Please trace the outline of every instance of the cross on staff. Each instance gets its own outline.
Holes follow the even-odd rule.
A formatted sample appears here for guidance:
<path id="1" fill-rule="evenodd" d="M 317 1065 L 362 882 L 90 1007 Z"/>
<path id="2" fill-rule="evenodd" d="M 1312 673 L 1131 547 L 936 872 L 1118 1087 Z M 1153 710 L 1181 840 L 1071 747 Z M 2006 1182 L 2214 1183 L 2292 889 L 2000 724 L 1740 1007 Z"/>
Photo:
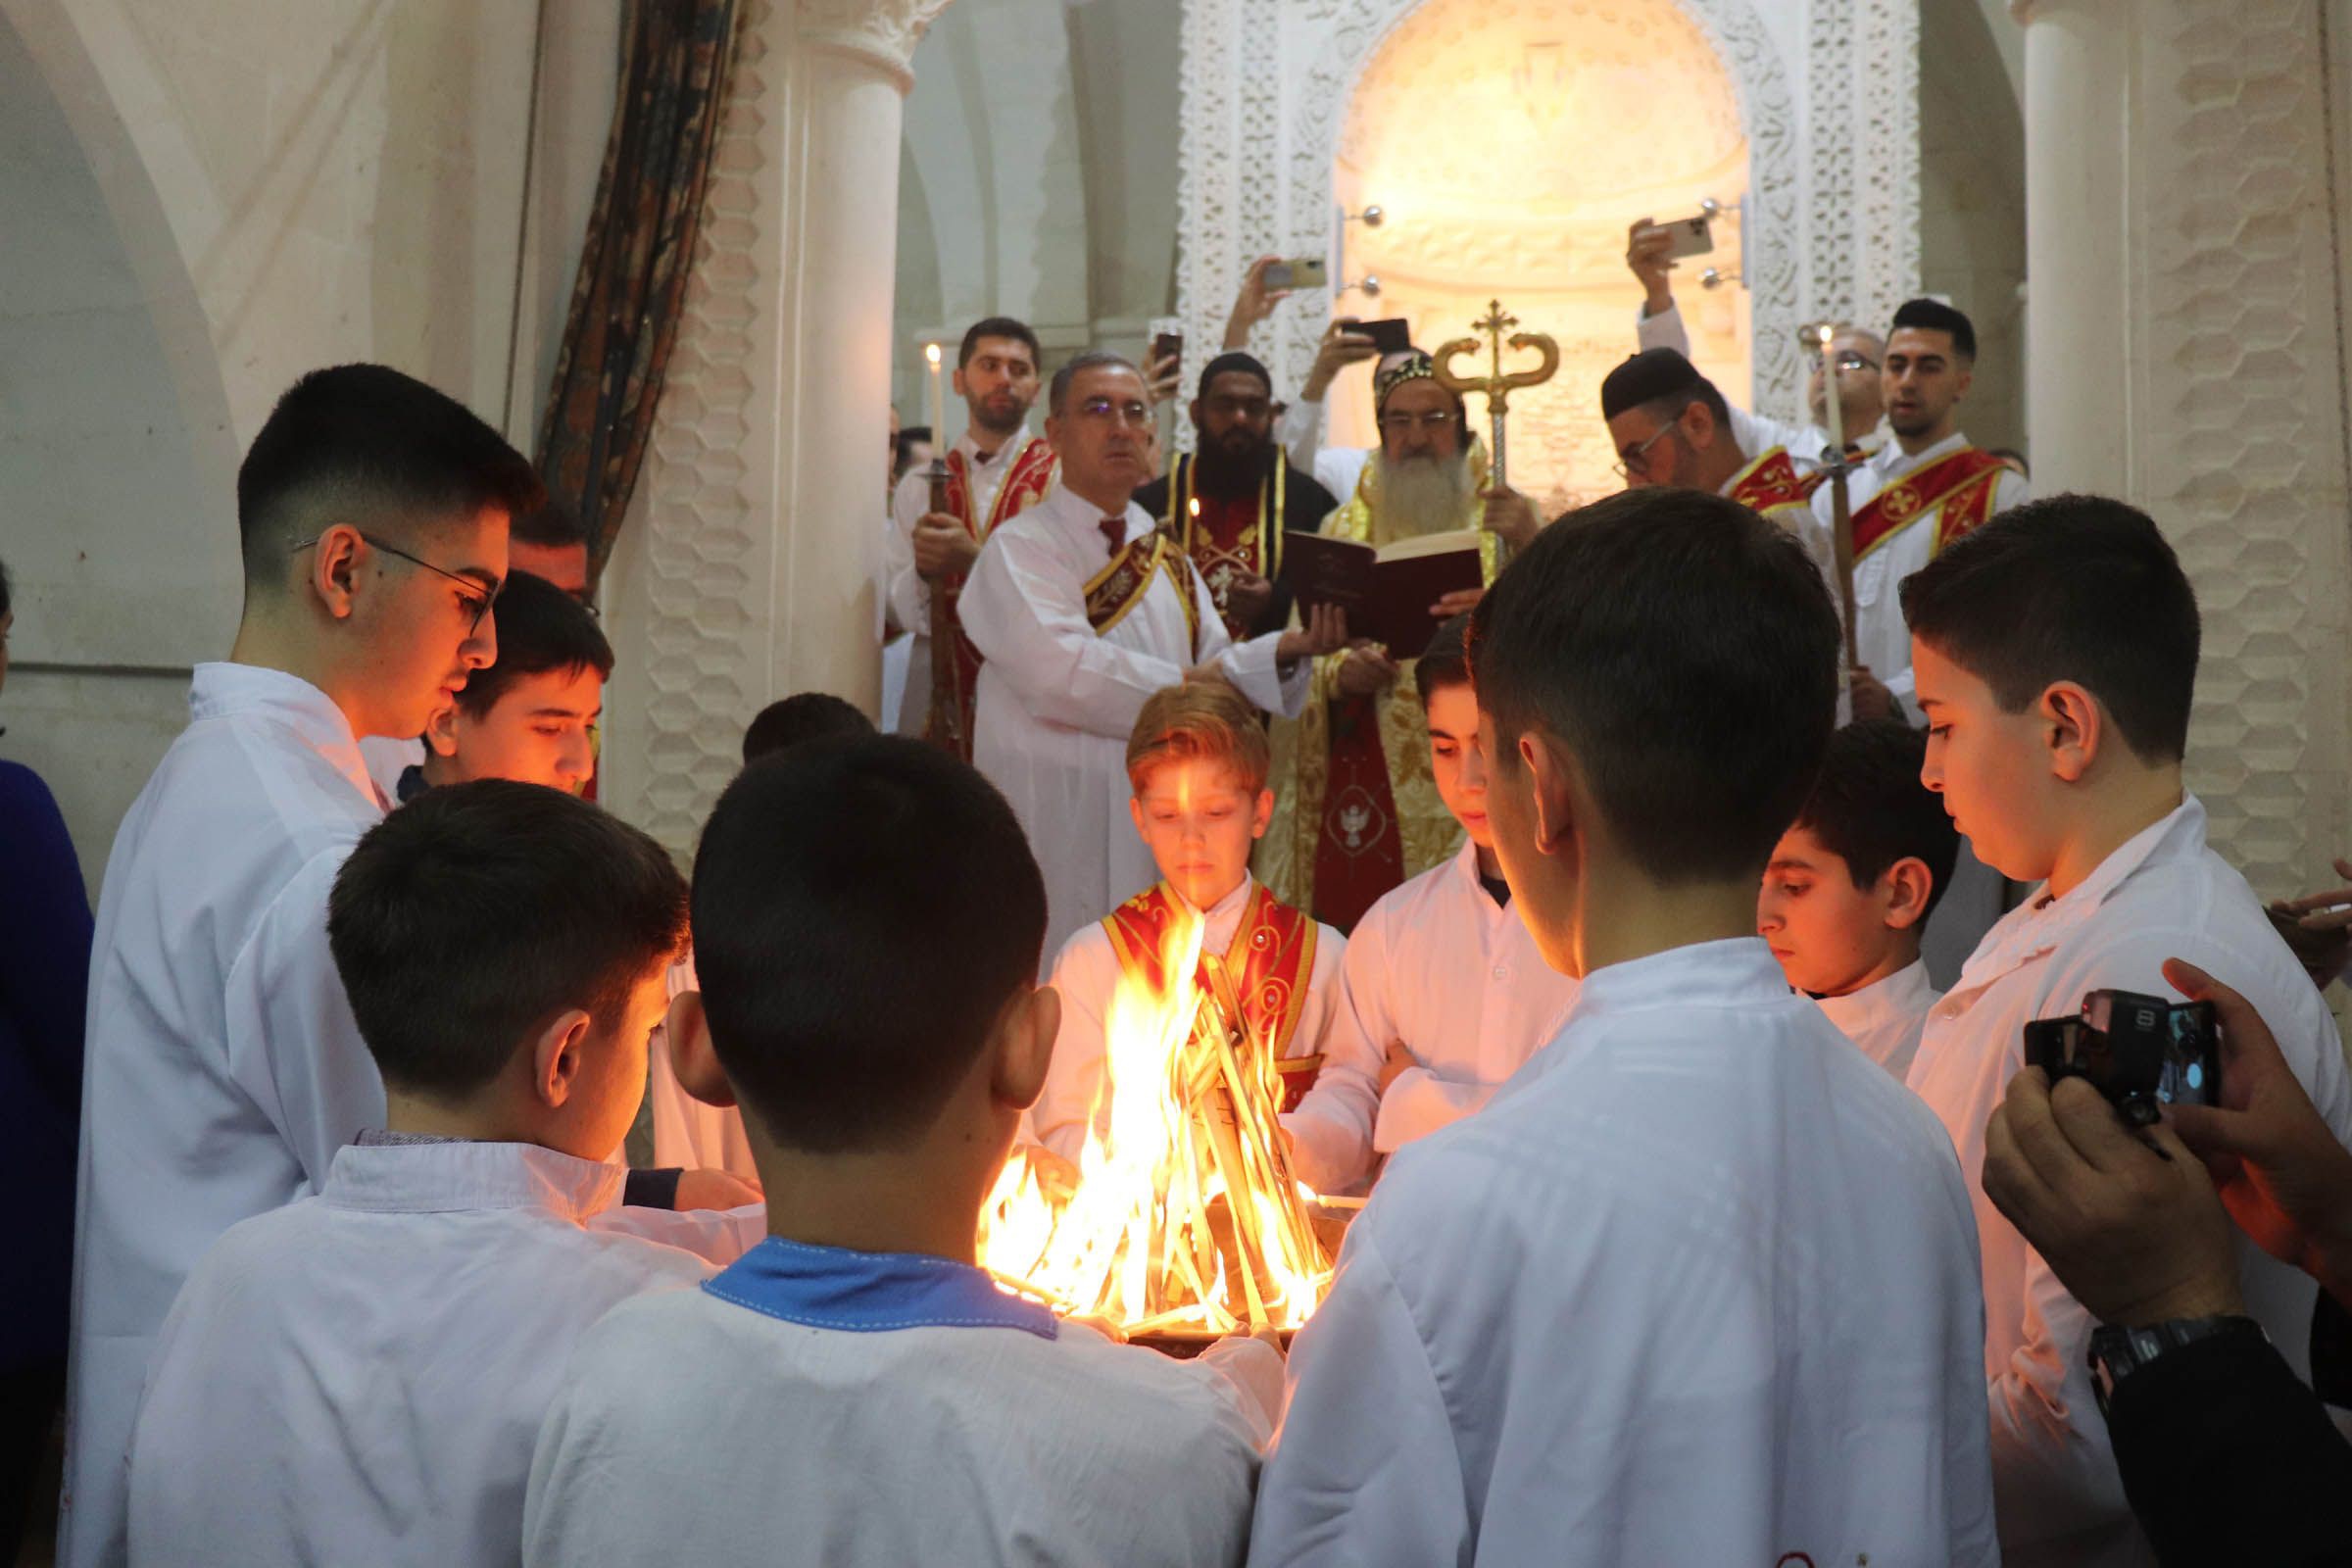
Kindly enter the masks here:
<path id="1" fill-rule="evenodd" d="M 1485 376 L 1455 372 L 1450 363 L 1461 354 L 1476 354 L 1482 345 L 1476 336 L 1452 340 L 1442 347 L 1435 356 L 1435 375 L 1439 383 L 1458 395 L 1476 391 L 1485 397 L 1491 424 L 1492 481 L 1495 488 L 1506 488 L 1505 417 L 1508 394 L 1513 389 L 1542 385 L 1556 373 L 1560 357 L 1557 341 L 1546 333 L 1512 333 L 1506 344 L 1513 352 L 1535 349 L 1541 361 L 1534 368 L 1507 372 L 1502 368 L 1505 332 L 1520 325 L 1517 318 L 1503 312 L 1498 300 L 1491 300 L 1489 315 L 1472 323 L 1474 330 L 1486 333 L 1491 354 L 1491 372 Z"/>

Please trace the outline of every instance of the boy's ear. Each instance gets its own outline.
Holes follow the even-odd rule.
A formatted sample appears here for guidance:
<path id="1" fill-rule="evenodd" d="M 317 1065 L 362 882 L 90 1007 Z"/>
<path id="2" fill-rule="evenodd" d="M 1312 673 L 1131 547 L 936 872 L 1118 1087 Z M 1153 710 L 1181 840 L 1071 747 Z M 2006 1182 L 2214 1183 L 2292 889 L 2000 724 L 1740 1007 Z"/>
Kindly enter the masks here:
<path id="1" fill-rule="evenodd" d="M 2053 776 L 2066 783 L 2080 783 L 2095 762 L 2105 740 L 2105 717 L 2095 698 L 2081 684 L 2062 680 L 2047 687 L 2039 698 L 2038 710 Z"/>
<path id="2" fill-rule="evenodd" d="M 706 1010 L 699 991 L 688 990 L 670 999 L 663 1025 L 674 1076 L 688 1095 L 703 1102 L 722 1107 L 738 1103 L 730 1083 L 720 1065 L 710 1038 Z"/>
<path id="3" fill-rule="evenodd" d="M 1907 857 L 1897 860 L 1881 875 L 1880 888 L 1886 902 L 1884 917 L 1886 925 L 1891 929 L 1906 930 L 1918 927 L 1924 921 L 1934 887 L 1933 873 L 1924 861 L 1916 857 Z"/>
<path id="4" fill-rule="evenodd" d="M 1573 763 L 1548 735 L 1531 727 L 1518 738 L 1518 755 L 1532 776 L 1530 797 L 1534 811 L 1537 848 L 1545 855 L 1561 855 L 1569 847 L 1576 824 L 1575 803 L 1577 792 Z"/>
<path id="5" fill-rule="evenodd" d="M 566 1102 L 583 1069 L 586 1041 L 594 1025 L 588 1012 L 577 1007 L 567 1009 L 551 1020 L 531 1043 L 532 1064 L 531 1084 L 535 1096 L 547 1109 L 559 1109 Z"/>
<path id="6" fill-rule="evenodd" d="M 1145 814 L 1140 799 L 1131 795 L 1129 801 L 1130 814 L 1139 838 L 1143 837 L 1145 828 Z"/>
<path id="7" fill-rule="evenodd" d="M 456 726 L 457 705 L 453 702 L 447 702 L 429 716 L 422 738 L 429 751 L 445 759 L 453 757 L 457 748 Z"/>
<path id="8" fill-rule="evenodd" d="M 1009 1002 L 1000 1020 L 993 1045 L 995 1054 L 991 1080 L 992 1097 L 1013 1110 L 1028 1110 L 1041 1095 L 1049 1071 L 1061 1014 L 1061 999 L 1052 986 L 1029 987 Z"/>
<path id="9" fill-rule="evenodd" d="M 1262 839 L 1268 830 L 1275 802 L 1274 794 L 1270 788 L 1262 788 L 1258 794 L 1253 808 L 1251 831 L 1252 839 Z"/>

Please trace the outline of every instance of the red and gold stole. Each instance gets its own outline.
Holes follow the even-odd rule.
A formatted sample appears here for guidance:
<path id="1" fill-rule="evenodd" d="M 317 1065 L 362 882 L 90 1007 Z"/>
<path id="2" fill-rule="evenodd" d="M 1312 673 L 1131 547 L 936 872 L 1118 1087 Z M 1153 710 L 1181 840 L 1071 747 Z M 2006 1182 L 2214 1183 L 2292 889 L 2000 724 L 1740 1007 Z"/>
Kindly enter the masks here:
<path id="1" fill-rule="evenodd" d="M 1170 477 L 1168 514 L 1161 525 L 1199 568 L 1231 634 L 1239 637 L 1243 631 L 1231 618 L 1228 595 L 1235 574 L 1253 574 L 1272 578 L 1281 571 L 1286 477 L 1280 466 L 1264 480 L 1254 498 L 1231 501 L 1198 497 L 1194 487 L 1194 461 L 1191 455 L 1179 455 Z"/>
<path id="2" fill-rule="evenodd" d="M 1856 562 L 1931 511 L 1938 512 L 1933 553 L 1985 522 L 1991 514 L 2003 464 L 1982 448 L 1964 447 L 1883 488 L 1851 518 Z"/>
<path id="3" fill-rule="evenodd" d="M 1810 489 L 1799 477 L 1785 447 L 1776 445 L 1757 457 L 1736 475 L 1724 492 L 1730 498 L 1760 514 L 1768 514 L 1776 508 L 1807 505 Z"/>
<path id="4" fill-rule="evenodd" d="M 1034 437 L 1008 460 L 1009 466 L 986 518 L 975 518 L 968 462 L 960 450 L 951 451 L 945 463 L 947 511 L 982 545 L 998 527 L 1023 512 L 1050 491 L 1057 474 L 1057 461 L 1050 444 L 1041 437 Z M 953 672 L 956 686 L 955 699 L 960 709 L 961 757 L 969 761 L 980 654 L 961 629 L 958 603 L 964 577 L 959 573 L 930 585 L 933 593 L 944 597 L 946 620 L 954 629 Z M 933 744 L 944 744 L 945 737 L 928 735 Z"/>
<path id="5" fill-rule="evenodd" d="M 1289 1055 L 1303 1009 L 1312 973 L 1318 931 L 1312 918 L 1276 899 L 1266 887 L 1255 883 L 1224 960 L 1241 1002 L 1248 1037 L 1273 1057 L 1283 1085 L 1282 1111 L 1294 1109 L 1312 1085 L 1323 1061 L 1322 1054 Z M 1160 953 L 1177 909 L 1175 893 L 1163 882 L 1127 900 L 1102 922 L 1123 972 L 1159 993 L 1167 991 Z M 1195 984 L 1206 985 L 1205 975 L 1196 974 Z"/>
<path id="6" fill-rule="evenodd" d="M 1089 622 L 1100 636 L 1118 624 L 1144 599 L 1156 577 L 1165 572 L 1179 595 L 1188 628 L 1188 660 L 1198 660 L 1200 652 L 1200 612 L 1193 590 L 1187 559 L 1164 533 L 1154 530 L 1129 542 L 1083 587 Z"/>

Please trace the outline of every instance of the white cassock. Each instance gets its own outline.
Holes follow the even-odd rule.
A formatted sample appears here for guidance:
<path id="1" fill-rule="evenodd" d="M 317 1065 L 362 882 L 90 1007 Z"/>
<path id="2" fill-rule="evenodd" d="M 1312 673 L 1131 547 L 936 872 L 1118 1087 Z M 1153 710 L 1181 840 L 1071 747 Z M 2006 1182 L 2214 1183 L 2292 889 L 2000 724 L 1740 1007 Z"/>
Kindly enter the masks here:
<path id="1" fill-rule="evenodd" d="M 689 1562 L 895 1568 L 909 1564 L 1239 1564 L 1258 1459 L 1280 1393 L 1279 1355 L 1256 1342 L 1229 1341 L 1188 1363 L 1054 1319 L 1042 1306 L 1005 1297 L 980 1269 L 940 1258 L 806 1247 L 771 1238 L 701 1289 L 643 1298 L 618 1307 L 583 1339 L 539 1440 L 525 1511 L 523 1561 L 535 1568 L 673 1568 Z"/>
<path id="2" fill-rule="evenodd" d="M 1774 1565 L 1795 1551 L 1818 1565 L 1997 1563 L 1981 1391 L 1982 1311 L 1970 1203 L 1948 1143 L 1927 1108 L 1852 1049 L 1808 1000 L 1792 995 L 1765 944 L 1751 937 L 1685 947 L 1592 971 L 1561 1034 L 1479 1112 L 1398 1152 L 1348 1235 L 1331 1294 L 1294 1345 L 1286 1418 L 1259 1487 L 1250 1561 L 1263 1565 L 1607 1564 Z"/>
<path id="3" fill-rule="evenodd" d="M 647 1291 L 695 1285 L 765 1235 L 764 1208 L 686 1213 L 617 1206 L 627 1169 L 519 1143 L 440 1142 L 345 1147 L 318 1194 L 232 1227 L 193 1271 L 160 1336 L 130 1460 L 129 1542 L 132 1564 L 233 1563 L 255 1568 L 312 1563 L 473 1565 L 514 1561 L 532 1448 L 574 1341 L 613 1304 Z"/>
<path id="4" fill-rule="evenodd" d="M 1578 983 L 1547 966 L 1521 918 L 1487 893 L 1478 876 L 1475 846 L 1466 842 L 1457 855 L 1380 897 L 1351 934 L 1342 979 L 1342 998 L 1317 1082 L 1289 1119 L 1305 1181 L 1322 1191 L 1346 1192 L 1365 1181 L 1376 1153 L 1388 1154 L 1483 1107 L 1534 1054 L 1556 1036 L 1578 992 Z M 1415 1059 L 1381 1095 L 1375 1087 L 1391 1041 L 1402 1044 Z"/>
<path id="5" fill-rule="evenodd" d="M 2207 848 L 2205 810 L 2192 795 L 2174 812 L 2121 846 L 2066 896 L 2051 901 L 2042 887 L 1991 929 L 1951 992 L 1932 1010 L 1907 1082 L 1942 1120 L 1959 1152 L 1982 1240 L 1986 1326 L 1984 1367 L 2004 1553 L 2012 1568 L 2061 1563 L 2095 1568 L 2153 1560 L 2127 1504 L 2084 1357 L 2094 1322 L 1981 1190 L 1985 1125 L 2023 1060 L 2022 1029 L 2029 1020 L 2078 1014 L 2084 993 L 2100 987 L 2179 999 L 2160 973 L 2164 958 L 2183 957 L 2245 995 L 2275 1034 L 2282 1054 L 2338 1139 L 2352 1141 L 2352 1085 L 2339 1037 L 2318 992 L 2277 934 L 2242 877 Z M 2240 1275 L 2245 1303 L 2300 1377 L 2310 1377 L 2308 1351 L 2316 1287 L 2308 1275 L 2269 1257 L 2240 1237 Z"/>
<path id="6" fill-rule="evenodd" d="M 119 829 L 103 882 L 92 957 L 78 1175 L 66 1483 L 60 1561 L 73 1568 L 122 1560 L 127 1448 L 152 1343 L 184 1277 L 228 1226 L 316 1191 L 340 1147 L 385 1117 L 381 1081 L 359 1034 L 326 943 L 325 910 L 332 879 L 352 846 L 383 813 L 345 715 L 320 690 L 288 673 L 221 662 L 195 666 L 188 728 L 172 743 Z"/>
<path id="7" fill-rule="evenodd" d="M 399 739 L 388 737 L 364 737 L 359 742 L 360 754 L 372 783 L 385 803 L 398 804 L 400 779 L 410 766 L 421 766 L 425 760 L 425 746 L 421 737 Z"/>
<path id="8" fill-rule="evenodd" d="M 974 762 L 1007 797 L 1027 832 L 1050 897 L 1047 955 L 1157 878 L 1152 859 L 1133 826 L 1124 755 L 1131 728 L 1149 696 L 1181 683 L 1192 664 L 1214 662 L 1249 701 L 1269 711 L 1296 716 L 1311 681 L 1312 661 L 1298 660 L 1285 674 L 1275 662 L 1278 633 L 1233 644 L 1196 567 L 1180 560 L 1199 626 L 1187 618 L 1182 588 L 1168 571 L 1159 571 L 1129 612 L 1102 634 L 1089 622 L 1084 589 L 1112 559 L 1100 509 L 1057 483 L 1045 498 L 992 533 L 958 600 L 964 630 L 983 657 L 975 709 Z M 1131 501 L 1123 511 L 1126 541 L 1151 535 L 1154 520 Z"/>
<path id="9" fill-rule="evenodd" d="M 647 1101 L 656 1167 L 721 1169 L 755 1183 L 760 1179 L 738 1107 L 710 1104 L 689 1095 L 677 1079 L 665 1025 L 658 1026 L 648 1048 Z M 665 976 L 668 997 L 700 988 L 692 954 L 670 966 Z"/>
<path id="10" fill-rule="evenodd" d="M 1927 1017 L 1940 994 L 1933 987 L 1925 960 L 1916 960 L 1896 972 L 1845 996 L 1815 999 L 1832 1023 L 1867 1056 L 1900 1082 L 1904 1081 L 1918 1047 Z"/>
<path id="11" fill-rule="evenodd" d="M 928 719 L 931 685 L 929 584 L 915 569 L 910 539 L 921 517 L 930 511 L 930 487 L 923 468 L 917 467 L 902 477 L 894 494 L 885 568 L 888 609 L 906 632 L 904 684 L 897 708 L 896 733 L 921 737 Z M 968 468 L 972 515 L 985 520 L 990 514 L 1013 461 L 1032 440 L 1026 427 L 1016 432 L 984 459 L 968 427 L 952 450 L 963 453 Z"/>
<path id="12" fill-rule="evenodd" d="M 1105 1080 L 1106 1014 L 1123 969 L 1108 933 L 1100 921 L 1074 932 L 1054 960 L 1051 982 L 1062 1001 L 1060 1023 L 1045 1088 L 1026 1117 L 1025 1136 L 1069 1160 L 1078 1160 L 1090 1120 L 1099 1133 L 1108 1133 L 1110 1101 Z M 1285 1055 L 1304 1056 L 1327 1051 L 1348 940 L 1335 929 L 1317 921 L 1315 948 L 1306 996 Z M 1227 954 L 1257 884 L 1246 875 L 1236 889 L 1204 912 L 1203 954 Z M 1302 1167 L 1300 1177 L 1320 1189 L 1320 1183 Z"/>
<path id="13" fill-rule="evenodd" d="M 1921 721 L 1912 673 L 1909 631 L 1898 599 L 1902 579 L 1926 565 L 1935 554 L 1941 505 L 1926 509 L 1854 563 L 1857 654 L 1860 661 L 1895 696 L 1914 724 Z M 1956 433 L 1911 456 L 1891 441 L 1871 454 L 1848 477 L 1849 514 L 1858 514 L 1881 490 L 1969 445 L 1966 434 Z M 2026 479 L 2006 469 L 1995 478 L 1993 516 L 2033 499 Z M 1834 535 L 1833 501 L 1828 485 L 1815 490 L 1812 501 L 1817 525 Z"/>

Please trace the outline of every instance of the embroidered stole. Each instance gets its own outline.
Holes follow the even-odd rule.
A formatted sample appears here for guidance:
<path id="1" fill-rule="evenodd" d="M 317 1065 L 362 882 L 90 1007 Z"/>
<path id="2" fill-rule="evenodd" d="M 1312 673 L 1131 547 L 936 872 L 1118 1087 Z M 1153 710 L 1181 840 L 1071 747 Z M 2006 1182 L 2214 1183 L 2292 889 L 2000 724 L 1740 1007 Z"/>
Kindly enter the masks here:
<path id="1" fill-rule="evenodd" d="M 1777 508 L 1807 505 L 1810 489 L 1799 477 L 1785 447 L 1776 445 L 1749 463 L 1731 482 L 1724 492 L 1728 497 L 1762 514 L 1768 514 Z"/>
<path id="2" fill-rule="evenodd" d="M 1049 442 L 1040 437 L 1031 437 L 1021 451 L 1008 460 L 1009 466 L 986 518 L 975 518 L 969 465 L 961 450 L 952 451 L 946 459 L 946 510 L 982 545 L 998 527 L 1027 509 L 1051 489 L 1057 474 L 1057 461 Z M 982 657 L 961 628 L 958 605 L 964 576 L 957 574 L 929 585 L 932 594 L 944 597 L 946 621 L 954 630 L 953 658 L 946 662 L 955 682 L 953 698 L 961 712 L 959 757 L 970 761 L 977 678 Z M 946 746 L 947 736 L 926 734 L 932 744 Z"/>
<path id="3" fill-rule="evenodd" d="M 1279 459 L 1272 473 L 1262 482 L 1253 504 L 1253 514 L 1244 522 L 1239 504 L 1212 501 L 1204 506 L 1194 490 L 1194 458 L 1179 454 L 1170 477 L 1168 514 L 1161 526 L 1200 569 L 1230 634 L 1239 637 L 1244 629 L 1233 622 L 1229 603 L 1230 586 L 1236 574 L 1254 574 L 1273 579 L 1281 570 L 1287 473 Z"/>
<path id="4" fill-rule="evenodd" d="M 1156 529 L 1127 543 L 1083 588 L 1088 618 L 1098 635 L 1105 634 L 1141 603 L 1157 577 L 1164 571 L 1180 598 L 1188 632 L 1188 662 L 1200 658 L 1200 629 L 1199 606 L 1192 587 L 1188 560 L 1167 536 Z"/>
<path id="5" fill-rule="evenodd" d="M 1233 940 L 1223 957 L 1246 1016 L 1241 1020 L 1250 1041 L 1273 1059 L 1282 1084 L 1282 1111 L 1294 1109 L 1313 1083 L 1324 1058 L 1320 1054 L 1294 1057 L 1287 1054 L 1301 1017 L 1311 978 L 1318 932 L 1313 919 L 1277 900 L 1263 884 L 1254 884 Z M 1162 968 L 1162 946 L 1177 914 L 1176 897 L 1163 881 L 1126 901 L 1102 922 L 1123 972 L 1162 996 L 1169 990 Z M 1195 984 L 1206 985 L 1204 974 L 1195 974 Z"/>
<path id="6" fill-rule="evenodd" d="M 1982 525 L 1991 516 L 2003 464 L 1982 448 L 1964 447 L 1883 488 L 1852 518 L 1854 557 L 1856 562 L 1932 511 L 1936 513 L 1936 533 L 1931 554 L 1939 554 L 1946 545 Z"/>

